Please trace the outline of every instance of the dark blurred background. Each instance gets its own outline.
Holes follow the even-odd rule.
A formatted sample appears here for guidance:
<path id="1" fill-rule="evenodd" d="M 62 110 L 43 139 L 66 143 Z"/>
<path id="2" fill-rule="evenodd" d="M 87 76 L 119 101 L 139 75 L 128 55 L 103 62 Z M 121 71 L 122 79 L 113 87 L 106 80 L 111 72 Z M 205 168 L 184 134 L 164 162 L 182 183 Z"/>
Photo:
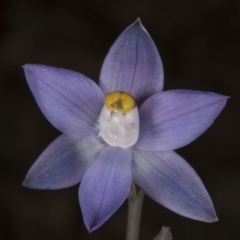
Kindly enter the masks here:
<path id="1" fill-rule="evenodd" d="M 146 196 L 144 201 L 140 240 L 152 240 L 163 225 L 170 226 L 174 240 L 240 240 L 240 176 L 239 172 L 240 154 L 239 138 L 240 128 L 240 1 L 224 0 L 148 0 L 144 1 L 122 0 L 87 0 L 83 1 L 69 0 L 0 0 L 0 112 L 1 116 L 0 137 L 0 240 L 82 240 L 121 240 L 125 239 L 127 212 L 126 202 L 108 222 L 95 232 L 89 234 L 84 226 L 78 201 L 77 186 L 67 189 L 52 191 L 42 191 L 27 189 L 22 186 L 22 182 L 29 168 L 38 156 L 59 133 L 44 117 L 37 106 L 26 83 L 21 66 L 26 63 L 37 63 L 70 69 L 80 72 L 98 82 L 101 65 L 111 45 L 122 31 L 139 17 L 154 40 L 161 54 L 165 71 L 165 89 L 174 89 L 181 88 L 217 92 L 231 97 L 227 105 L 212 127 L 197 140 L 188 146 L 177 151 L 191 164 L 201 177 L 212 198 L 220 221 L 216 223 L 208 224 L 184 218 L 164 208 Z"/>

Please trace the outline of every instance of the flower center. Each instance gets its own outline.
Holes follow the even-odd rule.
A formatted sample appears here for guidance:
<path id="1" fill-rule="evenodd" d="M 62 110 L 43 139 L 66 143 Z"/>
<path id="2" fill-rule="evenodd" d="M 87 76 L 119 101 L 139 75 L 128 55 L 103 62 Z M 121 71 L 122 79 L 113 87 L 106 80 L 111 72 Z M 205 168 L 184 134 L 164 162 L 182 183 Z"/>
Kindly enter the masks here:
<path id="1" fill-rule="evenodd" d="M 114 146 L 118 146 L 123 148 L 127 148 L 135 144 L 138 138 L 139 132 L 139 119 L 138 110 L 135 99 L 129 94 L 124 92 L 117 91 L 108 94 L 105 99 L 105 103 L 100 114 L 98 121 L 99 136 L 101 136 L 109 145 Z"/>
<path id="2" fill-rule="evenodd" d="M 105 104 L 107 108 L 111 111 L 118 112 L 126 113 L 128 112 L 135 107 L 136 103 L 135 104 L 135 99 L 130 95 L 129 94 L 124 92 L 116 91 L 117 92 L 113 92 L 107 95 L 105 99 Z"/>

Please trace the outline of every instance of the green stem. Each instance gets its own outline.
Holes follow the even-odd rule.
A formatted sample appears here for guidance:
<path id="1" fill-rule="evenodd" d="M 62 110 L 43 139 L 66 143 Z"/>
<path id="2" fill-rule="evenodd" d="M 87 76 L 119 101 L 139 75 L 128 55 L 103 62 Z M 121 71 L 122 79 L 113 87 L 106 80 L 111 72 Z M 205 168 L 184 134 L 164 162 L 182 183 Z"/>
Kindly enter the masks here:
<path id="1" fill-rule="evenodd" d="M 137 187 L 133 184 L 130 191 L 128 198 L 128 216 L 127 231 L 127 235 L 126 240 L 138 240 L 139 232 L 140 220 L 141 216 L 141 212 L 143 200 L 144 193 L 143 192 L 141 189 L 135 188 Z"/>

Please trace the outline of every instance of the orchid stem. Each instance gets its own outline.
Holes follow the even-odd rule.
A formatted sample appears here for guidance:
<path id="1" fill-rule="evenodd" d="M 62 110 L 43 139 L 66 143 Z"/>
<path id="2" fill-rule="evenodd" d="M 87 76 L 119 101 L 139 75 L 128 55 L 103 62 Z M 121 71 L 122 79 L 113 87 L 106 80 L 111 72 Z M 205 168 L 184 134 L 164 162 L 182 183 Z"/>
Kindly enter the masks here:
<path id="1" fill-rule="evenodd" d="M 137 188 L 135 185 L 136 184 L 133 184 L 130 191 L 128 198 L 128 216 L 127 229 L 127 233 L 126 240 L 138 240 L 139 234 L 139 230 L 141 214 L 143 199 L 144 194 L 142 190 Z"/>

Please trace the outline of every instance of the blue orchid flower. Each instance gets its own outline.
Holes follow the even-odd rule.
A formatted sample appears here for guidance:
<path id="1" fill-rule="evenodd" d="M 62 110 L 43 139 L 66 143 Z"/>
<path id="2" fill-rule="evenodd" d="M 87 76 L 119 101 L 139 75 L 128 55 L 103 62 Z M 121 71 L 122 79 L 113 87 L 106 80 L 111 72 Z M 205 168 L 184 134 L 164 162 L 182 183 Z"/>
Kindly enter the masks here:
<path id="1" fill-rule="evenodd" d="M 150 36 L 138 19 L 121 34 L 111 48 L 102 66 L 99 86 L 82 74 L 73 71 L 47 66 L 31 64 L 24 65 L 24 69 L 27 81 L 35 99 L 42 112 L 53 126 L 63 133 L 47 147 L 30 169 L 24 181 L 24 186 L 37 189 L 57 189 L 69 187 L 81 182 L 79 190 L 79 199 L 85 225 L 89 231 L 95 230 L 107 221 L 122 204 L 128 196 L 132 182 L 144 191 L 150 197 L 167 208 L 186 217 L 207 222 L 212 222 L 218 220 L 211 200 L 202 182 L 196 173 L 186 161 L 173 150 L 184 146 L 195 140 L 210 126 L 226 104 L 227 97 L 216 93 L 187 90 L 177 90 L 163 91 L 163 68 L 160 56 L 155 45 Z"/>

